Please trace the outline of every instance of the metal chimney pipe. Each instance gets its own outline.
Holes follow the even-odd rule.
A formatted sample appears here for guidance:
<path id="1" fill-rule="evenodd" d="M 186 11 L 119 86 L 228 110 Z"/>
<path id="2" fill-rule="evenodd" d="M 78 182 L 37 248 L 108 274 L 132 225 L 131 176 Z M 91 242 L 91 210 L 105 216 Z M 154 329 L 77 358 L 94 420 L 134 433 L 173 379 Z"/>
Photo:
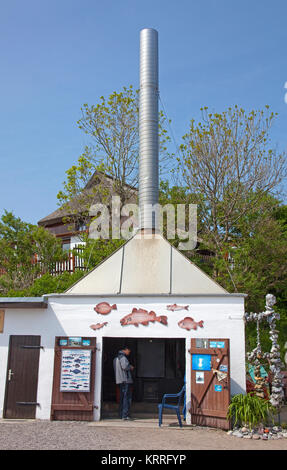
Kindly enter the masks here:
<path id="1" fill-rule="evenodd" d="M 140 228 L 145 229 L 157 229 L 157 219 L 156 212 L 151 209 L 153 205 L 158 204 L 159 178 L 158 160 L 159 150 L 158 127 L 158 57 L 158 34 L 156 30 L 149 28 L 140 31 L 140 83 L 139 106 L 139 197 L 140 219 Z"/>

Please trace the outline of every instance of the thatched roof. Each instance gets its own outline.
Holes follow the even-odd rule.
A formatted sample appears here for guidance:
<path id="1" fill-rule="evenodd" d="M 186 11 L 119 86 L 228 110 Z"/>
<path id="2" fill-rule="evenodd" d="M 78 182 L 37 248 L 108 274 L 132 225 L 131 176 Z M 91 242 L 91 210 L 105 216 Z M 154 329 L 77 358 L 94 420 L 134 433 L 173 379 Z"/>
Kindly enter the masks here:
<path id="1" fill-rule="evenodd" d="M 115 179 L 109 175 L 96 171 L 95 171 L 83 190 L 83 200 L 85 197 L 93 199 L 92 203 L 97 203 L 101 202 L 101 198 L 100 194 L 95 193 L 95 187 L 101 183 L 102 183 L 109 194 L 109 199 L 115 195 L 114 188 L 114 183 Z M 62 222 L 65 217 L 69 217 L 73 212 L 73 207 L 75 204 L 80 205 L 79 200 L 81 196 L 79 194 L 77 202 L 77 198 L 68 203 L 64 206 L 60 207 L 45 217 L 38 221 L 38 225 L 43 226 L 47 226 Z M 138 189 L 127 184 L 126 183 L 126 187 L 129 193 L 128 202 L 132 203 L 137 201 L 137 197 Z M 71 210 L 68 209 L 70 204 Z M 84 211 L 87 208 L 83 208 Z"/>

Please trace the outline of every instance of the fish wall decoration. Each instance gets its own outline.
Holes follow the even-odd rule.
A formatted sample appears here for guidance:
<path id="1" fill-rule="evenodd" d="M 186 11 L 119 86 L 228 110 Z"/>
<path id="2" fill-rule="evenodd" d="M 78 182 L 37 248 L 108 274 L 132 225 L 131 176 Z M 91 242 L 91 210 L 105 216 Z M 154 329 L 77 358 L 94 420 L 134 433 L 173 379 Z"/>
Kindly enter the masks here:
<path id="1" fill-rule="evenodd" d="M 162 324 L 167 325 L 167 316 L 156 316 L 156 313 L 153 311 L 147 312 L 149 311 L 139 308 L 140 309 L 134 308 L 133 307 L 132 313 L 127 315 L 120 320 L 120 322 L 122 326 L 133 325 L 137 327 L 141 324 L 145 326 L 146 326 L 151 322 L 153 323 L 158 322 Z"/>
<path id="2" fill-rule="evenodd" d="M 195 322 L 195 321 L 193 318 L 189 317 L 185 317 L 184 319 L 178 322 L 178 326 L 189 331 L 192 329 L 197 330 L 197 327 L 203 328 L 204 321 Z"/>
<path id="3" fill-rule="evenodd" d="M 93 309 L 99 314 L 105 315 L 110 313 L 112 309 L 113 310 L 117 310 L 117 305 L 115 304 L 111 305 L 107 302 L 102 302 L 98 304 Z"/>
<path id="4" fill-rule="evenodd" d="M 105 322 L 103 323 L 99 323 L 90 325 L 90 328 L 94 330 L 100 329 L 107 325 L 108 323 L 109 322 Z"/>
<path id="5" fill-rule="evenodd" d="M 171 304 L 173 305 L 168 305 L 166 306 L 167 310 L 175 312 L 173 311 L 188 310 L 189 310 L 189 306 L 188 305 L 184 306 L 180 306 L 176 304 Z"/>

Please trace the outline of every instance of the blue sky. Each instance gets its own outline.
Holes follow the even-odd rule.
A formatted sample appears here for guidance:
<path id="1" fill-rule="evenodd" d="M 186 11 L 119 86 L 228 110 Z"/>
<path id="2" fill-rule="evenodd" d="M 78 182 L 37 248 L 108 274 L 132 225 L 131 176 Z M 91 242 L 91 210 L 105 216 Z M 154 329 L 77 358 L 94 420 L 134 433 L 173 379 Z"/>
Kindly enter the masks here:
<path id="1" fill-rule="evenodd" d="M 8 2 L 0 2 L 0 155 L 1 163 L 0 214 L 4 208 L 27 221 L 34 223 L 57 208 L 56 196 L 65 178 L 65 171 L 76 162 L 89 140 L 77 125 L 83 103 L 95 104 L 101 95 L 106 96 L 130 83 L 138 88 L 139 34 L 143 27 L 154 27 L 159 33 L 160 67 L 160 92 L 168 115 L 172 120 L 172 129 L 178 143 L 188 127 L 191 118 L 199 119 L 201 106 L 207 106 L 213 111 L 222 111 L 231 105 L 238 104 L 247 110 L 263 108 L 267 103 L 279 115 L 272 131 L 272 139 L 280 150 L 285 150 L 287 137 L 286 129 L 287 105 L 284 101 L 284 85 L 287 80 L 286 52 L 287 44 L 287 2 L 283 0 L 268 1 L 264 0 L 177 0 L 104 0 L 15 0 Z"/>

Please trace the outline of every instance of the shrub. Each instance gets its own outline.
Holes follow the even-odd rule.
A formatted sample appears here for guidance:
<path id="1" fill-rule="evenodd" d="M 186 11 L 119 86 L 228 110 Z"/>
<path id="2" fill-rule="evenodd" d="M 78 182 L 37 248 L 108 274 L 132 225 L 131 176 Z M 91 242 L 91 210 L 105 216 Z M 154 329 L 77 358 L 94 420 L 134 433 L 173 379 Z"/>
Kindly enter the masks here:
<path id="1" fill-rule="evenodd" d="M 270 403 L 268 400 L 260 398 L 253 394 L 247 393 L 246 395 L 242 394 L 238 394 L 233 397 L 229 406 L 227 415 L 227 419 L 231 419 L 234 420 L 234 425 L 238 424 L 250 427 L 250 429 L 266 422 L 269 416 L 275 414 L 276 410 Z"/>

